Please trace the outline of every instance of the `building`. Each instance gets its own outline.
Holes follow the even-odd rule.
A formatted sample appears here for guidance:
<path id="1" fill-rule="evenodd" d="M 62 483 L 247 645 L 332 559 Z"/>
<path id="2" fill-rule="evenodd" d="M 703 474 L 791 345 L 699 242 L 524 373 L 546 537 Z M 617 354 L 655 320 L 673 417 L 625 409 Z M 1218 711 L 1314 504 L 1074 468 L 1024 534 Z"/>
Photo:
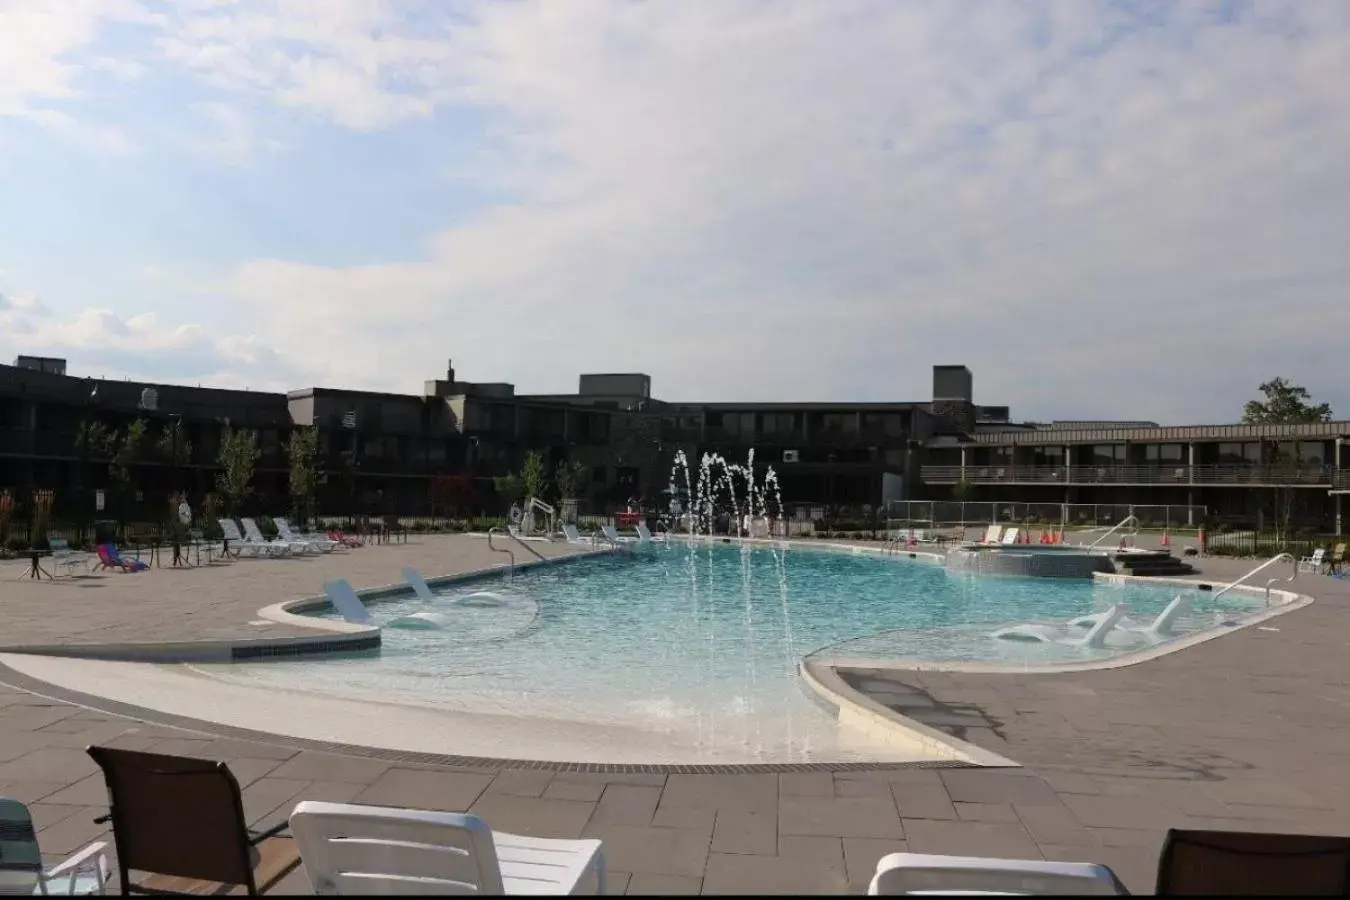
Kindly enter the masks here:
<path id="1" fill-rule="evenodd" d="M 526 452 L 540 451 L 550 466 L 575 460 L 590 474 L 582 499 L 600 511 L 638 495 L 653 500 L 669 483 L 673 458 L 680 449 L 693 461 L 710 452 L 742 464 L 753 447 L 759 465 L 773 465 L 788 502 L 873 507 L 888 501 L 952 499 L 957 493 L 987 501 L 1037 503 L 1188 504 L 1208 507 L 1214 515 L 1255 523 L 1277 492 L 1296 498 L 1299 519 L 1329 529 L 1339 522 L 1340 497 L 1329 491 L 1350 486 L 1340 461 L 1350 422 L 1297 426 L 1192 426 L 1165 428 L 1146 422 L 1056 422 L 1044 425 L 1014 423 L 1008 407 L 975 404 L 972 373 L 964 365 L 935 365 L 930 399 L 889 403 L 757 403 L 664 401 L 653 397 L 650 376 L 638 373 L 582 374 L 574 394 L 522 395 L 510 384 L 460 381 L 451 365 L 418 394 L 393 394 L 314 387 L 283 394 L 104 380 L 67 374 L 66 360 L 21 356 L 13 366 L 0 366 L 0 488 L 50 487 L 59 506 L 89 507 L 94 490 L 145 500 L 178 488 L 200 497 L 214 486 L 221 433 L 226 426 L 257 431 L 260 451 L 254 483 L 260 509 L 275 508 L 287 487 L 287 441 L 297 426 L 316 426 L 319 438 L 319 507 L 335 513 L 374 506 L 416 515 L 433 513 L 434 483 L 443 476 L 470 476 L 481 507 L 492 507 L 492 478 L 517 470 Z M 117 456 L 117 441 L 80 441 L 83 429 L 124 436 L 137 421 L 145 436 L 134 453 Z M 177 454 L 170 442 L 179 423 Z"/>

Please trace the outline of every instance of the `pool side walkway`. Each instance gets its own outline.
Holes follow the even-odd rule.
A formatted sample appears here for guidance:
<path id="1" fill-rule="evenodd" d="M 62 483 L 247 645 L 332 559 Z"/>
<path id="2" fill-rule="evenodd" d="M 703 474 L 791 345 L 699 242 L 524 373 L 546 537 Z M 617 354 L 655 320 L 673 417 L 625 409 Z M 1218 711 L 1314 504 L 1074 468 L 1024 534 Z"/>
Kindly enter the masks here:
<path id="1" fill-rule="evenodd" d="M 861 893 L 880 855 L 895 851 L 1092 860 L 1110 864 L 1134 892 L 1150 892 L 1161 838 L 1167 826 L 1350 833 L 1350 699 L 1339 667 L 1350 638 L 1350 583 L 1306 575 L 1293 585 L 1320 602 L 1266 623 L 1279 631 L 1245 631 L 1132 668 L 1057 676 L 851 673 L 859 685 L 884 701 L 919 692 L 953 708 L 977 711 L 995 725 L 990 734 L 970 736 L 1027 765 L 1018 769 L 909 769 L 739 774 L 591 774 L 482 767 L 435 767 L 291 747 L 284 739 L 246 742 L 112 715 L 0 685 L 0 792 L 32 804 L 44 852 L 52 861 L 106 832 L 91 820 L 106 810 L 106 790 L 83 748 L 93 743 L 226 760 L 244 787 L 246 811 L 256 824 L 275 822 L 305 798 L 471 810 L 501 830 L 555 837 L 595 836 L 605 840 L 613 893 Z M 1205 576 L 1219 581 L 1238 562 L 1205 560 Z M 303 874 L 295 873 L 279 892 L 304 890 Z M 0 669 L 0 684 L 17 679 Z"/>
<path id="2" fill-rule="evenodd" d="M 0 562 L 0 612 L 4 623 L 0 633 L 0 652 L 18 652 L 41 645 L 91 646 L 102 644 L 242 641 L 322 635 L 320 630 L 258 620 L 258 610 L 273 603 L 321 595 L 324 581 L 345 577 L 357 590 L 401 582 L 403 566 L 417 568 L 426 578 L 499 566 L 508 558 L 489 549 L 486 539 L 464 535 L 413 535 L 405 542 L 377 545 L 330 553 L 271 559 L 243 558 L 191 568 L 168 568 L 170 553 L 162 550 L 162 566 L 140 573 L 106 572 L 94 575 L 35 580 L 27 578 L 28 560 Z M 591 551 L 590 545 L 530 542 L 542 555 L 550 558 Z M 517 545 L 513 548 L 517 564 L 535 560 L 529 552 Z M 50 572 L 50 559 L 42 565 Z"/>

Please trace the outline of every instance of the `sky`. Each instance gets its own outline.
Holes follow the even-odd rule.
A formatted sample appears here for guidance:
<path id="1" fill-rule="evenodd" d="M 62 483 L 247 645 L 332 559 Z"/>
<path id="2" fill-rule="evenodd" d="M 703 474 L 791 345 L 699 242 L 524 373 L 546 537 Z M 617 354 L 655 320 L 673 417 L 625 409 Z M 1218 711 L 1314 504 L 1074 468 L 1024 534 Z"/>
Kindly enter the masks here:
<path id="1" fill-rule="evenodd" d="M 1116 418 L 1202 424 L 1235 421 L 1261 381 L 1287 376 L 1350 419 L 1350 3 L 1034 0 L 570 0 L 566 2 L 390 0 L 0 0 L 0 360 L 22 353 L 67 357 L 71 374 L 283 391 L 316 385 L 416 393 L 452 359 L 461 380 L 513 382 L 522 393 L 575 391 L 578 372 L 648 372 L 655 396 L 670 401 L 921 400 L 930 396 L 932 364 L 968 364 L 978 403 L 1012 405 L 1015 419 Z"/>

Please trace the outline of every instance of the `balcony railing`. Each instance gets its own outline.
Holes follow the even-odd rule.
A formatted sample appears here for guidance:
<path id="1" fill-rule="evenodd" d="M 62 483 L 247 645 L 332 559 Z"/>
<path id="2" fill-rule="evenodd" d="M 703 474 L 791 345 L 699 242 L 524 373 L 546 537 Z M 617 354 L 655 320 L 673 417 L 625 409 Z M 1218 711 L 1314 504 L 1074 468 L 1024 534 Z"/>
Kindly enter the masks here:
<path id="1" fill-rule="evenodd" d="M 921 480 L 929 484 L 955 484 L 963 480 L 972 484 L 1079 484 L 1154 485 L 1269 485 L 1350 486 L 1350 470 L 1339 470 L 1330 466 L 1310 466 L 1220 464 L 1216 465 L 1138 466 L 965 466 L 921 466 Z"/>

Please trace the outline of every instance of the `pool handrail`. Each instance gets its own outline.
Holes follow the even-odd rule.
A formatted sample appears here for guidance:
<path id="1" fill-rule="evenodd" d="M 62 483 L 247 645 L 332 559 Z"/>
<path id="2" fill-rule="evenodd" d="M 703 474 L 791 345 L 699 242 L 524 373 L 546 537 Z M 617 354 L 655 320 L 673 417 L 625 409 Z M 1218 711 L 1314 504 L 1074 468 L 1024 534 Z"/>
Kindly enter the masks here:
<path id="1" fill-rule="evenodd" d="M 1236 587 L 1263 570 L 1279 562 L 1287 560 L 1293 565 L 1293 572 L 1288 579 L 1274 578 L 1267 582 L 1266 589 L 1266 605 L 1269 605 L 1271 585 L 1280 581 L 1291 582 L 1298 576 L 1298 560 L 1292 553 L 1282 552 L 1267 560 L 1212 594 L 1216 598 Z"/>
<path id="2" fill-rule="evenodd" d="M 1088 545 L 1086 549 L 1093 549 L 1117 531 L 1123 527 L 1130 524 L 1134 524 L 1134 530 L 1130 536 L 1135 538 L 1138 533 L 1139 519 L 1134 515 L 1128 515 L 1096 540 Z"/>
<path id="3" fill-rule="evenodd" d="M 488 532 L 488 545 L 491 551 L 507 554 L 510 558 L 509 571 L 513 575 L 516 562 L 514 554 L 509 548 L 498 548 L 493 543 L 493 535 L 503 533 L 503 529 L 499 526 L 492 526 Z"/>

